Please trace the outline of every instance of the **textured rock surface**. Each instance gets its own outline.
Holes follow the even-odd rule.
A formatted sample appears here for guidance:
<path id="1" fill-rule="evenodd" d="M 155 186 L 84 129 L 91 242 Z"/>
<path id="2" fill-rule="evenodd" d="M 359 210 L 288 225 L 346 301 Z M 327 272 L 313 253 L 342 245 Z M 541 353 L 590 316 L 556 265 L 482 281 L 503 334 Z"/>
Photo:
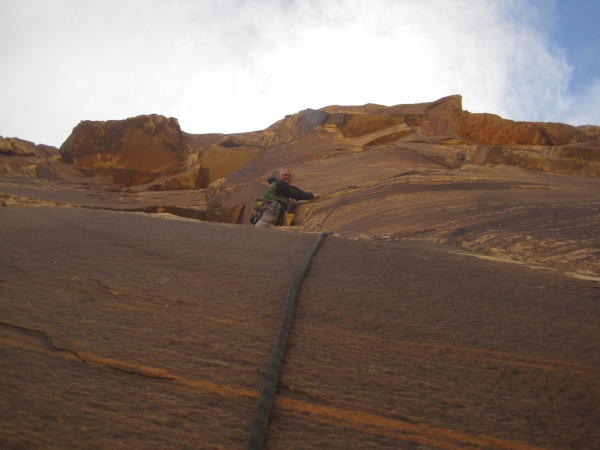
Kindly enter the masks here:
<path id="1" fill-rule="evenodd" d="M 13 138 L 0 141 L 0 311 L 0 350 L 4 356 L 0 379 L 0 448 L 244 448 L 281 312 L 281 304 L 303 254 L 322 228 L 335 233 L 323 242 L 302 287 L 268 438 L 268 448 L 594 448 L 599 441 L 600 269 L 600 127 L 518 122 L 462 110 L 459 95 L 432 102 L 409 105 L 330 106 L 289 115 L 265 130 L 227 135 L 182 133 L 174 120 L 152 115 L 124 121 L 81 124 L 63 146 L 62 153 Z M 299 207 L 293 225 L 276 231 L 205 222 L 248 223 L 249 205 L 264 191 L 266 178 L 282 165 L 294 168 L 298 186 L 322 196 Z"/>
<path id="2" fill-rule="evenodd" d="M 35 143 L 16 138 L 5 138 L 0 135 L 0 155 L 7 156 L 34 157 L 46 157 L 56 155 L 59 150 L 54 147 L 41 144 L 36 145 Z"/>
<path id="3" fill-rule="evenodd" d="M 228 176 L 235 172 L 257 156 L 259 151 L 256 147 L 250 148 L 231 147 L 222 145 L 212 145 L 201 153 L 200 162 L 201 166 L 207 170 L 207 176 L 203 183 L 200 187 L 205 188 L 211 183 L 220 179 Z"/>
<path id="4" fill-rule="evenodd" d="M 69 208 L 1 208 L 0 350 L 3 354 L 0 375 L 0 448 L 244 448 L 280 318 L 284 298 L 305 251 L 314 242 L 315 234 L 273 231 L 184 220 L 159 220 L 150 216 Z M 437 245 L 407 241 L 364 241 L 326 237 L 301 288 L 266 448 L 376 448 L 487 449 L 594 448 L 600 440 L 599 417 L 600 354 L 600 307 L 597 283 L 571 279 L 551 271 L 537 270 L 464 256 Z"/>
<path id="5" fill-rule="evenodd" d="M 136 117 L 124 120 L 100 122 L 96 121 L 83 121 L 75 127 L 71 135 L 60 148 L 62 160 L 74 164 L 85 175 L 104 175 L 119 185 L 129 186 L 142 184 L 152 181 L 162 174 L 172 175 L 182 170 L 187 162 L 188 149 L 183 142 L 179 125 L 176 119 L 155 115 Z"/>
<path id="6" fill-rule="evenodd" d="M 472 114 L 462 110 L 459 95 L 433 102 L 413 105 L 351 107 L 333 106 L 318 112 L 307 110 L 278 122 L 270 130 L 284 130 L 284 135 L 265 152 L 222 182 L 207 189 L 208 198 L 223 205 L 250 204 L 265 188 L 264 181 L 276 167 L 291 166 L 297 171 L 297 184 L 304 189 L 320 193 L 322 197 L 301 207 L 293 225 L 306 230 L 326 229 L 343 235 L 436 240 L 487 256 L 507 259 L 522 264 L 541 265 L 586 276 L 600 276 L 600 215 L 600 161 L 598 127 L 574 127 L 562 124 L 518 123 L 487 114 Z"/>
<path id="7" fill-rule="evenodd" d="M 265 188 L 265 181 L 278 167 L 291 166 L 296 172 L 299 187 L 322 194 L 320 199 L 301 206 L 292 225 L 305 230 L 327 229 L 344 235 L 435 240 L 486 256 L 511 260 L 521 264 L 539 265 L 584 276 L 600 276 L 600 216 L 600 127 L 511 121 L 492 114 L 477 114 L 462 110 L 461 97 L 456 95 L 425 103 L 402 105 L 331 106 L 292 113 L 263 131 L 233 134 L 191 134 L 180 131 L 176 121 L 159 116 L 142 116 L 122 121 L 82 122 L 61 148 L 62 159 L 76 164 L 64 164 L 51 154 L 33 153 L 33 144 L 17 140 L 2 144 L 5 150 L 0 156 L 5 176 L 0 181 L 6 204 L 35 203 L 29 196 L 37 195 L 40 202 L 152 212 L 165 211 L 166 207 L 185 216 L 249 223 L 250 206 Z M 187 194 L 196 189 L 198 196 Z"/>
<path id="8" fill-rule="evenodd" d="M 37 144 L 17 138 L 5 138 L 0 135 L 0 174 L 8 175 L 43 176 L 47 171 L 48 163 L 45 161 L 57 159 L 58 149 L 54 147 L 41 144 Z"/>

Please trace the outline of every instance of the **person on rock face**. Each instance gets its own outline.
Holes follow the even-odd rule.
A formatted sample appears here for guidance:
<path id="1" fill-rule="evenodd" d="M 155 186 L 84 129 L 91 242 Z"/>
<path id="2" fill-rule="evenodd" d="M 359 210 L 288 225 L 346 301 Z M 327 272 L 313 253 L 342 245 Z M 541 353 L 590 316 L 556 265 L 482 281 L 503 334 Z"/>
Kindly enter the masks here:
<path id="1" fill-rule="evenodd" d="M 254 225 L 258 227 L 273 227 L 281 224 L 284 212 L 293 212 L 297 205 L 296 200 L 309 200 L 320 197 L 319 195 L 304 191 L 292 185 L 294 174 L 292 170 L 288 168 L 283 168 L 278 171 L 278 176 L 267 179 L 269 186 L 263 195 L 261 210 L 262 214 L 260 218 Z"/>

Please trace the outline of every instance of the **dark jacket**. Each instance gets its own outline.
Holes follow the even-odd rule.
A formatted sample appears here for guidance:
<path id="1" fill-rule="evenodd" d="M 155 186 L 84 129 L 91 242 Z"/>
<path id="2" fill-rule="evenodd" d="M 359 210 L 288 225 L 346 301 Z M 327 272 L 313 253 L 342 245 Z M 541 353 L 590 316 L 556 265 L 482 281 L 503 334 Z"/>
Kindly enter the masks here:
<path id="1" fill-rule="evenodd" d="M 269 186 L 263 195 L 263 199 L 271 201 L 277 201 L 283 206 L 284 210 L 287 209 L 289 203 L 289 199 L 302 200 L 310 200 L 314 198 L 313 193 L 304 191 L 296 187 L 276 178 L 270 178 L 266 181 L 270 184 Z"/>

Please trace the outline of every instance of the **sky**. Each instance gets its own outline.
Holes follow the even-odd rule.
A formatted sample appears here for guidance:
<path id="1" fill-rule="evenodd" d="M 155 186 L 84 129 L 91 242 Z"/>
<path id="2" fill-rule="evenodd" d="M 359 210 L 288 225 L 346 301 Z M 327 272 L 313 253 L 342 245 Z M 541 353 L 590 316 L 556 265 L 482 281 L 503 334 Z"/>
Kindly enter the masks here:
<path id="1" fill-rule="evenodd" d="M 465 111 L 493 113 L 510 120 L 600 125 L 600 0 L 85 0 L 0 0 L 0 135 L 59 147 L 81 120 L 117 120 L 144 114 L 160 114 L 178 119 L 182 130 L 191 133 L 231 133 L 261 130 L 286 116 L 308 108 L 316 109 L 331 105 L 396 104 L 430 102 L 448 95 L 461 94 Z"/>

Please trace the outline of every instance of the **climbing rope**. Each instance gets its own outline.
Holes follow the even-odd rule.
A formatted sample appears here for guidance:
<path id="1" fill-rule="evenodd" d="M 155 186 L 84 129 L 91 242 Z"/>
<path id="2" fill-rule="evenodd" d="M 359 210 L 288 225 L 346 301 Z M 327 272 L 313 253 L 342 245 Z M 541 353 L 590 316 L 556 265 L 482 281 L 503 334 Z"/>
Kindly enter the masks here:
<path id="1" fill-rule="evenodd" d="M 300 267 L 291 284 L 286 297 L 281 321 L 277 337 L 272 351 L 271 358 L 266 375 L 252 426 L 252 431 L 250 439 L 248 443 L 248 449 L 253 450 L 262 449 L 265 442 L 269 424 L 273 402 L 276 392 L 285 350 L 292 321 L 294 312 L 296 299 L 298 291 L 304 277 L 307 272 L 314 254 L 320 245 L 324 237 L 331 233 L 325 232 L 321 232 L 314 243 L 305 254 L 300 264 Z"/>

